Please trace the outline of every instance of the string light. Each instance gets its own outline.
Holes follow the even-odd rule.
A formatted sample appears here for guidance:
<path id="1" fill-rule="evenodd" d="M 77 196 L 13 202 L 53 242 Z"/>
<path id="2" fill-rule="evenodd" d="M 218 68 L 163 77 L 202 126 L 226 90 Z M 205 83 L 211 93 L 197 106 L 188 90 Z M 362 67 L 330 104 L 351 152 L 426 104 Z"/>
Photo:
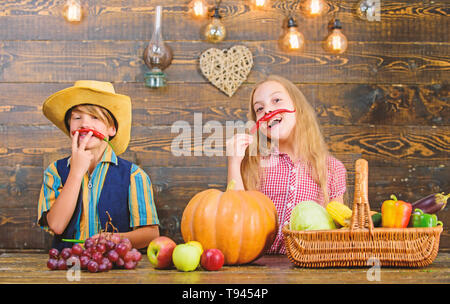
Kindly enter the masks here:
<path id="1" fill-rule="evenodd" d="M 314 17 L 322 15 L 326 11 L 327 5 L 326 1 L 322 0 L 305 0 L 301 6 L 302 10 L 307 16 Z"/>
<path id="2" fill-rule="evenodd" d="M 325 46 L 326 50 L 332 53 L 339 54 L 344 53 L 346 50 L 348 45 L 348 41 L 346 37 L 342 32 L 342 26 L 339 19 L 335 19 L 332 27 L 332 31 L 328 37 L 325 42 Z"/>
<path id="3" fill-rule="evenodd" d="M 81 5 L 79 1 L 77 0 L 67 0 L 64 6 L 63 10 L 63 14 L 65 18 L 68 22 L 80 22 L 83 17 L 83 10 Z"/>
<path id="4" fill-rule="evenodd" d="M 214 14 L 213 14 L 211 22 L 207 25 L 205 29 L 204 34 L 206 41 L 214 43 L 217 43 L 224 40 L 226 36 L 226 29 L 224 25 L 222 24 L 221 19 L 222 18 L 219 13 L 219 7 L 217 6 L 214 10 Z"/>
<path id="5" fill-rule="evenodd" d="M 204 0 L 193 0 L 189 3 L 188 8 L 189 12 L 193 18 L 198 19 L 203 19 L 207 17 L 208 13 L 208 5 L 206 1 Z"/>
<path id="6" fill-rule="evenodd" d="M 359 17 L 360 18 L 367 21 L 381 21 L 380 10 L 381 12 L 381 5 L 380 0 L 362 0 L 357 4 L 356 8 L 356 12 Z"/>
<path id="7" fill-rule="evenodd" d="M 269 0 L 251 0 L 251 6 L 252 8 L 257 10 L 261 10 L 267 7 L 268 5 Z"/>
<path id="8" fill-rule="evenodd" d="M 284 49 L 288 51 L 299 51 L 303 49 L 305 41 L 303 34 L 298 31 L 297 23 L 293 17 L 290 17 L 288 20 L 287 30 L 281 41 L 282 47 Z"/>

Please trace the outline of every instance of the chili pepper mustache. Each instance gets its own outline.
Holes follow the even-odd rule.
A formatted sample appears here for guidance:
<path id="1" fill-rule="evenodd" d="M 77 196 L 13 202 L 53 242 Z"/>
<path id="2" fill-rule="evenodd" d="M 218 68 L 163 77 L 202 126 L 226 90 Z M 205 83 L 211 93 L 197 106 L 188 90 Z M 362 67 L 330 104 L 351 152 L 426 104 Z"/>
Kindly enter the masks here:
<path id="1" fill-rule="evenodd" d="M 106 142 L 113 148 L 112 144 L 111 143 L 106 137 L 106 136 L 99 132 L 95 130 L 91 129 L 83 128 L 85 129 L 81 129 L 73 131 L 72 134 L 73 135 L 78 131 L 80 133 L 85 132 L 87 133 L 91 131 L 94 134 L 92 135 Z"/>
<path id="2" fill-rule="evenodd" d="M 278 109 L 266 114 L 266 115 L 260 118 L 252 128 L 250 131 L 251 134 L 254 134 L 259 128 L 262 122 L 264 122 L 268 121 L 272 118 L 278 114 L 286 112 L 289 113 L 293 113 L 295 112 L 295 108 L 294 110 L 282 109 Z"/>

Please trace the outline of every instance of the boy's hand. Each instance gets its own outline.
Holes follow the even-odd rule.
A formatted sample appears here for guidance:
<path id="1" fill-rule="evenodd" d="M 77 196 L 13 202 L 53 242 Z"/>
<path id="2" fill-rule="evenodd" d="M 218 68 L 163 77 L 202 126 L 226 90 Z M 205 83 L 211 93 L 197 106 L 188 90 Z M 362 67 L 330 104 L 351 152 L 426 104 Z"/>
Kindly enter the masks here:
<path id="1" fill-rule="evenodd" d="M 226 145 L 226 153 L 228 157 L 230 162 L 237 163 L 241 163 L 245 155 L 245 152 L 247 148 L 253 141 L 253 136 L 248 134 L 235 134 L 234 136 L 227 140 Z"/>
<path id="2" fill-rule="evenodd" d="M 79 133 L 77 130 L 72 138 L 72 149 L 71 168 L 74 172 L 83 176 L 88 171 L 90 164 L 93 159 L 93 154 L 89 151 L 85 149 L 88 142 L 92 136 L 93 132 L 91 131 L 81 140 L 78 146 Z"/>

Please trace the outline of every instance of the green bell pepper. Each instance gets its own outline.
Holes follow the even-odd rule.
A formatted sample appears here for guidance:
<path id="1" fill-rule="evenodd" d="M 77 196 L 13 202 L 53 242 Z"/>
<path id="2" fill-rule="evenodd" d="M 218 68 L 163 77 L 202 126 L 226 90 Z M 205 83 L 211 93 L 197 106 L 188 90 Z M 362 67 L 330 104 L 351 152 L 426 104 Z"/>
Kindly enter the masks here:
<path id="1" fill-rule="evenodd" d="M 371 216 L 374 227 L 381 227 L 382 219 L 382 214 L 380 213 L 376 213 Z"/>
<path id="2" fill-rule="evenodd" d="M 434 227 L 438 225 L 443 225 L 443 223 L 442 222 L 437 220 L 437 216 L 434 214 L 429 214 L 425 213 L 420 209 L 415 209 L 414 212 L 411 217 L 412 227 Z"/>

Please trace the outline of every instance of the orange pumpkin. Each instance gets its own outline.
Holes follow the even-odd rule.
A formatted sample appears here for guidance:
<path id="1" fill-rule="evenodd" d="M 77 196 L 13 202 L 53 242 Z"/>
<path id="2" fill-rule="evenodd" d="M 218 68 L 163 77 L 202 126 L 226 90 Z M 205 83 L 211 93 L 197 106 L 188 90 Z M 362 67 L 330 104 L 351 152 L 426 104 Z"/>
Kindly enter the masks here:
<path id="1" fill-rule="evenodd" d="M 181 223 L 181 233 L 185 242 L 194 241 L 199 241 L 205 249 L 217 248 L 221 250 L 225 258 L 225 264 L 229 265 L 249 263 L 262 255 L 273 243 L 278 227 L 276 210 L 272 201 L 260 191 L 232 190 L 232 182 L 225 192 L 215 189 L 208 189 L 197 194 L 190 200 L 183 213 Z"/>

